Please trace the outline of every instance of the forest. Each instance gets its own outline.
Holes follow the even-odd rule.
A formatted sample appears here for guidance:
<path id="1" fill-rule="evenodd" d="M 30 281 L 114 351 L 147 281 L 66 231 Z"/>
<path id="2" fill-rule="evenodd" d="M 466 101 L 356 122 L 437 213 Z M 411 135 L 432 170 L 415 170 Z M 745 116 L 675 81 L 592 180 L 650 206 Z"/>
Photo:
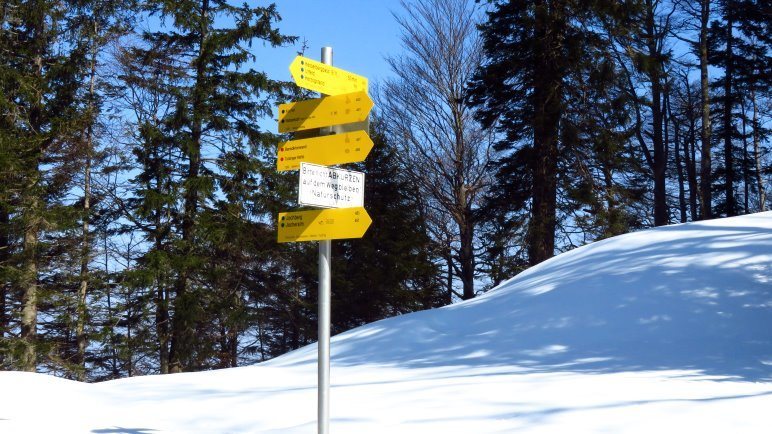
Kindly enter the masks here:
<path id="1" fill-rule="evenodd" d="M 264 73 L 253 45 L 297 47 L 299 55 L 317 56 L 298 36 L 282 33 L 281 11 L 292 4 L 217 0 L 4 0 L 0 8 L 0 369 L 44 372 L 84 381 L 233 367 L 263 361 L 316 341 L 317 243 L 277 243 L 276 214 L 297 207 L 297 173 L 276 171 L 276 148 L 293 135 L 275 133 L 276 105 L 317 95 Z M 363 238 L 332 243 L 332 334 L 388 317 L 471 299 L 538 263 L 583 244 L 644 228 L 765 211 L 770 208 L 772 99 L 772 4 L 764 0 L 404 0 L 395 14 L 402 50 L 387 57 L 393 75 L 369 87 L 376 106 L 369 124 L 374 149 L 364 162 L 344 166 L 367 174 L 365 206 L 374 221 Z"/>

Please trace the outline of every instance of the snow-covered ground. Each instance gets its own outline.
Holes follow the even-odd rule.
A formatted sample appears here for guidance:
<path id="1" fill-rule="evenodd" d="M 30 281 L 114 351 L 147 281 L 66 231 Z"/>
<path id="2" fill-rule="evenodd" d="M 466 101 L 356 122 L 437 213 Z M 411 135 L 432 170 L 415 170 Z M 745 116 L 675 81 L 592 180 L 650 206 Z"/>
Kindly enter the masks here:
<path id="1" fill-rule="evenodd" d="M 771 433 L 772 425 L 772 212 L 741 217 L 666 227 L 613 238 L 571 251 L 533 268 L 479 298 L 440 309 L 383 320 L 334 337 L 332 347 L 331 432 L 335 434 L 408 433 L 646 433 Z M 126 379 L 97 384 L 82 384 L 38 374 L 0 372 L 0 433 L 316 433 L 316 347 L 312 345 L 260 365 L 219 371 Z"/>

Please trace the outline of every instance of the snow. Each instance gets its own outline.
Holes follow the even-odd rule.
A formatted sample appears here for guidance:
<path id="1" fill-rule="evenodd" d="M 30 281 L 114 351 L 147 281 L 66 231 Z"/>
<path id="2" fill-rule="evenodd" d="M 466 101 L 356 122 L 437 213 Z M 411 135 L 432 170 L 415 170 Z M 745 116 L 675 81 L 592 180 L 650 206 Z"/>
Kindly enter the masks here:
<path id="1" fill-rule="evenodd" d="M 443 308 L 383 320 L 334 337 L 332 347 L 331 433 L 444 433 L 772 433 L 772 279 L 772 212 L 739 217 L 664 227 L 605 240 L 565 253 L 526 271 L 479 298 Z M 217 371 L 124 379 L 96 384 L 82 384 L 40 374 L 0 372 L 0 433 L 316 433 L 316 347 L 312 345 L 259 365 Z"/>

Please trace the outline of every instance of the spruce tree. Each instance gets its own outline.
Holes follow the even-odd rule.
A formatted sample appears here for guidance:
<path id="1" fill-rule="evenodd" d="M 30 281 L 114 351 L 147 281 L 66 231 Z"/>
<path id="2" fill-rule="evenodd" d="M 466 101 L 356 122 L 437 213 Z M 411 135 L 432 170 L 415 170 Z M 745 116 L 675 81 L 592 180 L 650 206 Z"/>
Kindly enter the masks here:
<path id="1" fill-rule="evenodd" d="M 130 180 L 129 191 L 125 200 L 126 212 L 132 224 L 123 229 L 128 233 L 141 233 L 148 243 L 146 250 L 137 258 L 136 266 L 125 272 L 125 284 L 138 290 L 147 290 L 153 293 L 154 321 L 157 360 L 160 373 L 169 373 L 170 315 L 171 286 L 174 274 L 171 270 L 171 260 L 174 243 L 178 238 L 173 226 L 178 217 L 177 201 L 180 189 L 178 163 L 181 154 L 174 144 L 167 126 L 176 105 L 174 90 L 179 84 L 182 76 L 169 61 L 179 54 L 177 48 L 160 45 L 151 45 L 147 47 L 128 48 L 121 51 L 118 56 L 120 85 L 114 89 L 114 97 L 127 112 L 131 113 L 130 159 L 138 162 L 138 169 Z M 135 166 L 131 164 L 125 169 Z"/>
<path id="2" fill-rule="evenodd" d="M 167 91 L 174 95 L 174 107 L 164 123 L 163 139 L 168 140 L 180 154 L 175 168 L 181 199 L 179 215 L 174 230 L 179 238 L 173 243 L 169 261 L 173 274 L 169 354 L 169 372 L 177 372 L 201 366 L 206 358 L 195 337 L 206 320 L 201 302 L 204 290 L 212 290 L 201 284 L 201 271 L 213 252 L 205 249 L 207 236 L 223 232 L 217 228 L 227 224 L 226 214 L 230 212 L 242 219 L 248 218 L 245 210 L 219 207 L 215 204 L 218 196 L 227 190 L 228 184 L 240 181 L 228 165 L 236 158 L 251 164 L 255 150 L 265 144 L 267 135 L 257 127 L 258 119 L 270 114 L 271 97 L 281 92 L 284 85 L 268 78 L 265 74 L 249 68 L 249 63 L 257 60 L 248 48 L 255 40 L 275 46 L 293 41 L 273 27 L 279 16 L 274 5 L 265 7 L 233 6 L 222 0 L 208 0 L 176 2 L 162 0 L 147 3 L 148 12 L 161 20 L 161 30 L 143 34 L 146 47 L 173 47 L 178 53 L 164 61 L 174 67 L 179 82 Z M 229 27 L 220 26 L 221 22 L 231 23 Z"/>
<path id="3" fill-rule="evenodd" d="M 710 60 L 711 64 L 723 70 L 723 76 L 717 78 L 713 84 L 718 96 L 715 100 L 721 121 L 717 133 L 722 143 L 723 160 L 719 174 L 722 178 L 723 201 L 719 205 L 721 211 L 728 216 L 738 215 L 739 209 L 737 197 L 738 171 L 742 173 L 748 172 L 750 163 L 740 150 L 738 140 L 743 138 L 740 131 L 742 119 L 746 114 L 741 108 L 745 103 L 743 98 L 752 98 L 765 92 L 772 84 L 768 72 L 771 65 L 769 51 L 772 46 L 772 39 L 769 35 L 769 21 L 764 2 L 751 0 L 723 0 L 718 4 L 722 19 L 713 22 L 710 30 L 712 43 Z M 757 125 L 763 134 L 762 125 Z"/>
<path id="4" fill-rule="evenodd" d="M 11 154 L 8 169 L 12 170 L 12 194 L 2 199 L 12 207 L 5 207 L 11 229 L 11 244 L 17 246 L 10 260 L 14 269 L 10 280 L 14 293 L 21 295 L 14 316 L 18 318 L 19 338 L 9 346 L 14 365 L 20 369 L 34 371 L 38 363 L 37 353 L 56 354 L 55 347 L 42 352 L 42 345 L 52 344 L 39 339 L 38 312 L 41 305 L 60 312 L 49 312 L 47 317 L 55 317 L 66 307 L 53 305 L 45 298 L 49 294 L 60 294 L 64 287 L 58 287 L 59 281 L 48 278 L 58 272 L 51 261 L 53 252 L 73 253 L 66 241 L 66 232 L 73 227 L 77 219 L 67 195 L 73 183 L 77 150 L 75 137 L 82 124 L 81 108 L 76 101 L 84 65 L 84 58 L 72 31 L 79 26 L 78 16 L 72 10 L 73 2 L 27 1 L 4 2 L 1 32 L 4 49 L 0 55 L 0 103 L 3 119 L 2 138 L 3 150 Z"/>
<path id="5" fill-rule="evenodd" d="M 481 26 L 487 60 L 473 85 L 474 99 L 481 106 L 483 124 L 491 127 L 498 121 L 504 138 L 496 148 L 509 154 L 501 159 L 499 171 L 510 172 L 525 169 L 511 167 L 524 161 L 530 178 L 529 195 L 531 211 L 527 236 L 529 263 L 534 265 L 551 257 L 555 251 L 555 241 L 557 194 L 558 128 L 564 107 L 564 85 L 566 62 L 576 56 L 567 54 L 564 42 L 568 40 L 567 1 L 532 1 L 515 0 L 504 2 L 492 2 L 492 11 L 488 13 L 488 21 Z M 521 188 L 507 183 L 499 191 Z M 518 147 L 530 135 L 532 142 Z"/>
<path id="6" fill-rule="evenodd" d="M 576 130 L 582 121 L 572 116 L 572 94 L 577 94 L 585 58 L 604 42 L 599 34 L 605 31 L 620 36 L 633 27 L 629 16 L 637 9 L 637 2 L 597 2 L 565 0 L 513 1 L 490 1 L 491 8 L 487 22 L 481 26 L 486 59 L 472 84 L 473 102 L 481 108 L 481 120 L 489 127 L 496 126 L 502 137 L 495 148 L 504 154 L 498 162 L 496 175 L 499 185 L 493 190 L 501 199 L 492 198 L 491 204 L 509 204 L 507 212 L 517 215 L 527 209 L 527 229 L 525 238 L 528 262 L 534 265 L 551 257 L 556 252 L 556 232 L 558 225 L 558 204 L 559 176 L 571 151 L 571 129 Z"/>

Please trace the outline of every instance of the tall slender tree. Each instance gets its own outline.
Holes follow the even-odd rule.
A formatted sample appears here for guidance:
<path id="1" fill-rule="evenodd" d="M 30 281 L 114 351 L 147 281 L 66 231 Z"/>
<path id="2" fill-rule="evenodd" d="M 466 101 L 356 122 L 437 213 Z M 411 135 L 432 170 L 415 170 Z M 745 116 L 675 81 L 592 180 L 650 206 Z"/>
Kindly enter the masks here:
<path id="1" fill-rule="evenodd" d="M 746 97 L 751 110 L 750 119 L 752 131 L 753 157 L 755 164 L 755 173 L 758 210 L 763 211 L 769 209 L 767 193 L 763 175 L 765 171 L 762 161 L 769 148 L 764 149 L 761 145 L 763 141 L 768 143 L 771 129 L 766 127 L 765 119 L 769 119 L 769 111 L 764 115 L 761 109 L 764 105 L 768 107 L 771 95 L 769 91 L 772 87 L 772 77 L 768 72 L 772 67 L 772 31 L 769 16 L 769 4 L 763 1 L 753 0 L 745 0 L 738 4 L 737 18 L 738 28 L 743 35 L 737 67 L 738 83 L 741 93 L 747 92 Z M 769 172 L 768 166 L 765 173 Z"/>
<path id="2" fill-rule="evenodd" d="M 20 333 L 12 352 L 17 368 L 34 372 L 37 366 L 38 338 L 38 311 L 41 294 L 42 274 L 52 256 L 40 254 L 49 247 L 42 242 L 44 234 L 63 229 L 72 223 L 72 215 L 65 210 L 72 205 L 63 200 L 72 182 L 74 146 L 73 134 L 79 127 L 79 106 L 75 101 L 78 89 L 79 77 L 83 70 L 82 57 L 68 30 L 78 27 L 77 16 L 71 13 L 70 2 L 54 2 L 38 0 L 28 2 L 14 1 L 4 2 L 1 32 L 3 43 L 0 65 L 0 78 L 4 92 L 0 97 L 4 120 L 3 142 L 14 155 L 10 166 L 14 171 L 14 206 L 9 216 L 10 224 L 18 229 L 18 249 L 14 262 L 16 272 L 12 280 L 15 293 L 21 294 Z"/>
<path id="3" fill-rule="evenodd" d="M 337 306 L 333 320 L 335 330 L 342 331 L 384 318 L 410 312 L 442 306 L 446 303 L 443 285 L 439 278 L 439 264 L 432 255 L 434 241 L 429 237 L 421 209 L 417 204 L 420 195 L 410 173 L 401 163 L 397 153 L 401 150 L 387 141 L 381 120 L 377 120 L 371 124 L 371 136 L 374 142 L 374 149 L 363 163 L 355 164 L 354 168 L 366 172 L 365 194 L 368 212 L 373 216 L 373 223 L 362 239 L 335 243 L 333 257 L 333 304 Z"/>
<path id="4" fill-rule="evenodd" d="M 436 213 L 447 215 L 453 224 L 451 244 L 447 248 L 459 272 L 454 274 L 449 261 L 447 272 L 460 278 L 462 288 L 461 299 L 469 299 L 475 297 L 476 251 L 480 221 L 479 205 L 489 183 L 487 165 L 491 156 L 492 137 L 474 118 L 474 111 L 469 105 L 467 85 L 481 61 L 481 46 L 476 28 L 479 11 L 470 0 L 423 0 L 410 4 L 403 2 L 405 17 L 396 17 L 402 31 L 402 42 L 407 54 L 387 59 L 397 78 L 387 81 L 378 97 L 390 141 L 400 146 L 403 163 L 425 199 L 425 204 Z M 444 234 L 447 227 L 442 219 L 437 219 L 437 231 Z"/>
<path id="5" fill-rule="evenodd" d="M 177 161 L 180 155 L 173 145 L 166 128 L 176 104 L 174 92 L 169 91 L 180 85 L 181 74 L 169 60 L 180 54 L 175 46 L 162 46 L 143 48 L 132 48 L 121 50 L 117 57 L 117 68 L 120 85 L 113 90 L 113 98 L 116 105 L 131 114 L 133 127 L 128 138 L 131 155 L 138 163 L 139 168 L 127 187 L 132 190 L 126 196 L 113 198 L 117 202 L 123 204 L 124 213 L 132 223 L 124 229 L 130 233 L 142 233 L 148 244 L 147 250 L 137 259 L 137 265 L 126 272 L 126 284 L 140 288 L 152 288 L 155 314 L 154 324 L 159 371 L 164 374 L 169 373 L 170 312 L 171 282 L 173 275 L 170 269 L 173 244 L 178 238 L 173 229 L 178 212 L 176 204 L 179 188 Z"/>

